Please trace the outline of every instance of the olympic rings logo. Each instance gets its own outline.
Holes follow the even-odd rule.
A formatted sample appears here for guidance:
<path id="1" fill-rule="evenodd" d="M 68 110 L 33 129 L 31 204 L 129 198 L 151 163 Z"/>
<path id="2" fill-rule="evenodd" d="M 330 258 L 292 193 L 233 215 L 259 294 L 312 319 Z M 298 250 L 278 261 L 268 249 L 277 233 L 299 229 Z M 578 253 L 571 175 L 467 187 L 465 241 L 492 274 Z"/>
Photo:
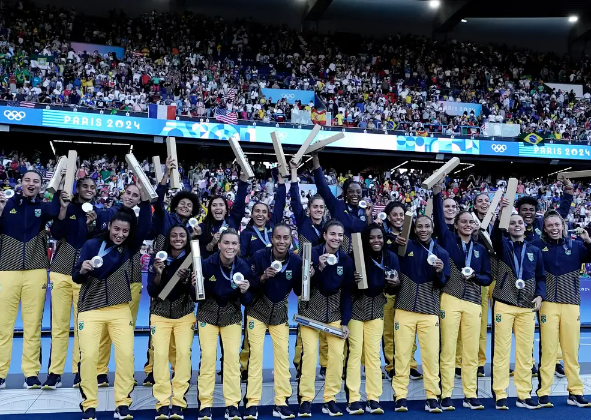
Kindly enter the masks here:
<path id="1" fill-rule="evenodd" d="M 494 152 L 498 153 L 502 153 L 506 151 L 507 150 L 507 146 L 502 144 L 501 145 L 497 144 L 492 144 L 492 146 L 491 147 Z"/>
<path id="2" fill-rule="evenodd" d="M 14 120 L 18 121 L 22 120 L 26 116 L 25 112 L 20 111 L 6 110 L 4 112 L 4 116 L 9 120 Z"/>
<path id="3" fill-rule="evenodd" d="M 292 100 L 295 99 L 295 94 L 287 94 L 283 93 L 285 94 L 281 94 L 281 97 L 284 99 Z"/>

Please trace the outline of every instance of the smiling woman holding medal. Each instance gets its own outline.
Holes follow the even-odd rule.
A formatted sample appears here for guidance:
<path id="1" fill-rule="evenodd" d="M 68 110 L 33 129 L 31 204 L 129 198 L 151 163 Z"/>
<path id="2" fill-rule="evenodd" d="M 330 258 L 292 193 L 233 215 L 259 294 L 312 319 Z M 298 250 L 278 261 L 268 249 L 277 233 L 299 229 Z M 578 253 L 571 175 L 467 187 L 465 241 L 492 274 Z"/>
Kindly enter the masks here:
<path id="1" fill-rule="evenodd" d="M 242 419 L 238 407 L 241 397 L 239 359 L 242 325 L 242 315 L 241 306 L 251 302 L 250 284 L 251 272 L 245 261 L 238 257 L 240 250 L 238 233 L 233 229 L 227 229 L 220 234 L 219 250 L 203 262 L 202 268 L 206 299 L 198 302 L 197 317 L 201 355 L 198 382 L 198 393 L 200 408 L 198 416 L 199 420 L 210 420 L 212 416 L 213 397 L 215 382 L 216 359 L 218 347 L 218 337 L 221 337 L 223 348 L 223 389 L 226 406 L 225 419 L 230 420 Z"/>
<path id="2" fill-rule="evenodd" d="M 240 236 L 241 252 L 241 257 L 247 261 L 249 261 L 256 251 L 272 246 L 271 241 L 272 230 L 274 225 L 279 223 L 283 220 L 283 216 L 286 200 L 286 187 L 282 176 L 278 174 L 278 186 L 275 198 L 274 212 L 269 220 L 269 207 L 266 203 L 259 202 L 254 205 L 252 209 L 251 218 L 246 228 L 242 231 Z"/>
<path id="3" fill-rule="evenodd" d="M 438 243 L 446 249 L 450 256 L 451 277 L 444 287 L 441 298 L 440 317 L 441 343 L 440 364 L 441 386 L 442 390 L 441 401 L 442 410 L 451 411 L 455 409 L 451 398 L 454 386 L 454 371 L 458 337 L 461 337 L 462 382 L 464 397 L 463 406 L 475 410 L 485 408 L 477 398 L 477 377 L 479 342 L 481 309 L 481 286 L 488 286 L 492 281 L 490 259 L 486 248 L 473 240 L 472 235 L 477 227 L 471 214 L 467 211 L 460 211 L 455 217 L 454 225 L 455 232 L 449 229 L 444 213 L 440 184 L 434 185 L 433 210 L 435 221 L 435 233 L 438 238 Z"/>
<path id="4" fill-rule="evenodd" d="M 394 324 L 395 358 L 395 375 L 392 381 L 392 387 L 396 396 L 395 411 L 404 412 L 408 411 L 407 404 L 410 365 L 413 354 L 412 349 L 418 335 L 423 370 L 425 391 L 427 398 L 425 410 L 434 413 L 442 412 L 437 398 L 440 394 L 439 381 L 439 333 L 440 289 L 444 287 L 450 276 L 449 254 L 432 239 L 433 225 L 430 217 L 422 215 L 417 217 L 414 226 L 414 232 L 417 239 L 408 241 L 405 255 L 399 258 L 400 264 L 400 285 L 396 295 Z"/>
<path id="5" fill-rule="evenodd" d="M 399 266 L 398 257 L 392 252 L 387 250 L 384 243 L 385 233 L 382 227 L 377 224 L 371 224 L 362 233 L 362 240 L 368 288 L 364 289 L 353 288 L 352 297 L 352 317 L 349 323 L 348 354 L 346 361 L 346 381 L 348 404 L 347 411 L 351 414 L 363 414 L 364 408 L 360 402 L 361 374 L 360 370 L 362 355 L 364 355 L 367 403 L 364 410 L 372 414 L 383 414 L 384 410 L 379 406 L 379 398 L 382 393 L 382 378 L 380 354 L 380 347 L 384 326 L 384 319 L 385 289 L 399 286 Z"/>
<path id="6" fill-rule="evenodd" d="M 532 383 L 531 360 L 534 342 L 535 316 L 533 312 L 539 311 L 546 292 L 546 280 L 543 260 L 541 250 L 525 241 L 525 224 L 521 215 L 513 214 L 510 218 L 509 226 L 507 230 L 508 237 L 504 236 L 499 227 L 499 222 L 495 223 L 491 238 L 495 251 L 499 258 L 498 277 L 493 293 L 494 300 L 492 340 L 494 344 L 492 363 L 493 378 L 492 387 L 496 401 L 496 409 L 508 410 L 506 390 L 509 384 L 509 366 L 513 332 L 515 336 L 515 360 L 514 383 L 517 390 L 517 407 L 531 409 L 541 408 L 538 402 L 531 398 Z M 512 205 L 504 198 L 500 208 Z"/>
<path id="7" fill-rule="evenodd" d="M 271 238 L 272 247 L 262 249 L 256 252 L 252 259 L 252 265 L 254 277 L 251 287 L 254 301 L 246 307 L 246 320 L 250 350 L 246 404 L 244 420 L 256 420 L 262 391 L 263 373 L 262 365 L 263 359 L 263 347 L 267 329 L 272 339 L 274 367 L 274 403 L 273 416 L 283 419 L 293 418 L 295 416 L 286 403 L 292 392 L 290 381 L 289 358 L 288 296 L 293 289 L 298 297 L 301 293 L 302 277 L 302 258 L 290 251 L 291 241 L 291 230 L 288 225 L 281 223 L 274 226 Z"/>
<path id="8" fill-rule="evenodd" d="M 98 405 L 97 367 L 99 360 L 99 347 L 102 332 L 106 331 L 107 335 L 115 346 L 116 374 L 114 392 L 116 410 L 115 417 L 121 419 L 131 419 L 129 409 L 134 382 L 133 376 L 134 370 L 134 329 L 132 315 L 129 303 L 131 299 L 130 280 L 132 269 L 132 258 L 139 249 L 151 228 L 151 206 L 147 194 L 140 189 L 142 198 L 138 220 L 131 209 L 122 209 L 112 217 L 107 230 L 100 237 L 87 241 L 82 248 L 78 262 L 71 273 L 73 281 L 82 285 L 80 292 L 78 306 L 78 333 L 81 353 L 80 370 L 81 381 L 80 388 L 83 399 L 81 406 L 84 412 L 83 419 L 95 419 Z"/>
<path id="9" fill-rule="evenodd" d="M 343 330 L 346 339 L 349 333 L 347 326 L 351 318 L 351 290 L 354 286 L 354 265 L 352 259 L 341 250 L 344 234 L 344 227 L 338 220 L 331 220 L 325 225 L 323 235 L 326 245 L 319 245 L 313 248 L 311 257 L 315 272 L 311 279 L 309 301 L 300 301 L 298 305 L 298 313 L 313 320 L 321 322 Z M 298 417 L 311 417 L 311 404 L 316 394 L 315 387 L 316 370 L 318 358 L 318 352 L 319 330 L 300 325 L 303 349 L 302 361 L 300 366 L 299 393 L 300 405 Z M 322 412 L 332 416 L 343 415 L 336 403 L 336 395 L 340 392 L 342 384 L 344 340 L 333 335 L 327 334 L 328 354 L 328 359 L 324 389 Z"/>

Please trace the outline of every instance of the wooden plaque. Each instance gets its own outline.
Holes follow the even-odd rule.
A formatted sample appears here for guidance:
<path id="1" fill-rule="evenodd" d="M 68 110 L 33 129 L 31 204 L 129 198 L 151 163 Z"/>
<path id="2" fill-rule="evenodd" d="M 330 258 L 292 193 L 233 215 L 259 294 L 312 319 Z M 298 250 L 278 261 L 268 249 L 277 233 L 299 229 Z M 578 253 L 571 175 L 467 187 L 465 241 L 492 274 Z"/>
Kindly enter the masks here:
<path id="1" fill-rule="evenodd" d="M 180 278 L 178 274 L 178 270 L 183 269 L 188 269 L 192 265 L 193 261 L 192 254 L 189 254 L 185 259 L 177 271 L 164 287 L 158 296 L 158 299 L 165 300 L 180 280 Z"/>
<path id="2" fill-rule="evenodd" d="M 241 167 L 243 172 L 247 175 L 248 178 L 254 178 L 254 173 L 239 143 L 237 136 L 232 136 L 229 140 L 231 147 L 238 162 Z"/>
<path id="3" fill-rule="evenodd" d="M 490 205 L 486 215 L 480 223 L 480 228 L 486 230 L 490 224 L 495 212 L 498 205 L 503 195 L 503 191 L 499 188 L 496 192 Z"/>
<path id="4" fill-rule="evenodd" d="M 67 167 L 68 162 L 68 158 L 65 156 L 61 156 L 57 164 L 52 177 L 47 187 L 47 191 L 53 194 L 58 190 L 64 177 L 62 173 L 63 169 Z"/>
<path id="5" fill-rule="evenodd" d="M 361 233 L 353 233 L 351 236 L 355 266 L 355 271 L 361 274 L 362 280 L 357 283 L 359 289 L 367 289 L 368 287 L 367 275 L 366 270 L 362 242 Z"/>
<path id="6" fill-rule="evenodd" d="M 173 169 L 171 174 L 170 181 L 170 189 L 179 189 L 181 185 L 180 174 L 178 170 L 178 164 L 179 164 L 177 156 L 176 147 L 176 141 L 174 137 L 167 137 L 166 140 L 168 157 L 175 160 L 177 168 Z"/>
<path id="7" fill-rule="evenodd" d="M 445 174 L 450 174 L 451 171 L 460 164 L 460 158 L 454 157 L 451 159 L 441 167 L 437 170 L 428 178 L 421 184 L 424 189 L 430 189 L 442 179 Z"/>
<path id="8" fill-rule="evenodd" d="M 310 154 L 316 151 L 325 147 L 330 144 L 339 140 L 345 137 L 343 133 L 339 133 L 324 140 L 322 140 L 317 142 L 308 147 L 308 148 L 305 152 L 305 154 Z"/>
<path id="9" fill-rule="evenodd" d="M 310 297 L 310 286 L 311 282 L 310 269 L 312 265 L 311 259 L 311 255 L 312 245 L 309 241 L 302 244 L 302 292 L 299 300 L 305 301 L 309 301 Z"/>
<path id="10" fill-rule="evenodd" d="M 160 158 L 159 156 L 153 156 L 152 160 L 154 168 L 156 183 L 158 184 L 161 182 L 164 175 L 162 169 Z"/>
<path id="11" fill-rule="evenodd" d="M 205 298 L 204 282 L 202 270 L 202 263 L 199 244 L 199 240 L 192 240 L 190 243 L 192 259 L 193 267 L 196 277 L 196 284 L 195 288 L 196 294 L 196 300 L 204 300 Z"/>
<path id="12" fill-rule="evenodd" d="M 66 174 L 65 175 L 65 180 L 63 190 L 73 195 L 73 186 L 76 179 L 77 165 L 77 152 L 74 150 L 70 150 L 68 153 Z"/>
<path id="13" fill-rule="evenodd" d="M 299 163 L 311 144 L 318 133 L 320 131 L 321 127 L 320 125 L 315 125 L 306 139 L 296 154 L 292 159 L 294 161 L 298 163 Z"/>
<path id="14" fill-rule="evenodd" d="M 278 136 L 278 131 L 271 132 L 271 135 L 274 149 L 278 164 L 278 168 L 279 174 L 286 179 L 289 175 L 290 168 L 289 167 L 286 160 L 281 142 Z"/>
<path id="15" fill-rule="evenodd" d="M 408 242 L 412 225 L 413 217 L 413 213 L 407 210 L 404 217 L 403 227 L 402 231 L 400 235 L 403 238 Z M 406 252 L 407 245 L 403 246 L 398 245 L 398 256 L 404 256 Z"/>
<path id="16" fill-rule="evenodd" d="M 505 194 L 505 198 L 509 200 L 509 206 L 502 209 L 500 216 L 499 228 L 503 229 L 507 229 L 509 225 L 511 215 L 514 209 L 514 204 L 518 182 L 516 178 L 510 178 L 508 181 L 507 189 Z"/>

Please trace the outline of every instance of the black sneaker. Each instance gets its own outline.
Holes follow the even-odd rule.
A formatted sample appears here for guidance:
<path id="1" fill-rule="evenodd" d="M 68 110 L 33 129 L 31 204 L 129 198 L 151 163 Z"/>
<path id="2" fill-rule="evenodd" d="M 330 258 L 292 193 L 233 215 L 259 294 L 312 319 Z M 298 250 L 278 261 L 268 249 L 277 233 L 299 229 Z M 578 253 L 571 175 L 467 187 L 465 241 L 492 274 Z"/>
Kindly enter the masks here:
<path id="1" fill-rule="evenodd" d="M 49 373 L 45 382 L 42 386 L 42 389 L 47 390 L 54 390 L 58 388 L 62 387 L 61 378 L 61 377 L 62 376 L 51 373 Z"/>
<path id="2" fill-rule="evenodd" d="M 355 402 L 348 404 L 346 408 L 347 412 L 351 415 L 362 415 L 364 412 L 363 408 L 360 403 L 361 402 Z"/>
<path id="3" fill-rule="evenodd" d="M 109 379 L 107 374 L 100 374 L 102 375 L 98 375 L 97 378 L 98 387 L 108 387 L 109 385 Z"/>
<path id="4" fill-rule="evenodd" d="M 179 406 L 174 406 L 174 404 L 171 408 L 169 418 L 175 420 L 184 420 L 183 408 Z"/>
<path id="5" fill-rule="evenodd" d="M 559 363 L 557 363 L 555 367 L 555 376 L 560 377 L 558 378 L 563 378 L 566 376 L 565 373 L 563 365 Z"/>
<path id="6" fill-rule="evenodd" d="M 258 418 L 258 411 L 256 406 L 251 406 L 246 408 L 244 412 L 243 419 L 248 420 L 257 420 Z"/>
<path id="7" fill-rule="evenodd" d="M 587 400 L 581 395 L 577 395 L 569 394 L 569 396 L 567 400 L 567 404 L 569 405 L 576 406 L 582 408 L 591 407 L 591 403 Z"/>
<path id="8" fill-rule="evenodd" d="M 300 405 L 298 412 L 298 417 L 312 417 L 311 408 L 311 403 L 307 401 L 303 401 Z"/>
<path id="9" fill-rule="evenodd" d="M 0 378 L 0 389 L 5 389 L 6 387 L 6 382 L 4 378 Z"/>
<path id="10" fill-rule="evenodd" d="M 295 416 L 292 410 L 286 405 L 282 406 L 275 406 L 273 410 L 273 417 L 277 417 L 283 419 L 283 420 L 287 419 L 291 419 L 295 418 Z"/>
<path id="11" fill-rule="evenodd" d="M 524 408 L 532 410 L 541 408 L 540 405 L 531 398 L 525 398 L 527 399 L 522 400 L 518 398 L 516 402 L 516 406 L 520 408 Z"/>
<path id="12" fill-rule="evenodd" d="M 227 406 L 225 412 L 225 419 L 228 420 L 242 420 L 242 418 L 238 409 L 236 406 Z"/>
<path id="13" fill-rule="evenodd" d="M 377 401 L 373 400 L 369 400 L 366 405 L 365 410 L 367 412 L 371 414 L 384 414 L 384 411 Z"/>
<path id="14" fill-rule="evenodd" d="M 463 403 L 463 407 L 468 408 L 472 410 L 484 410 L 484 405 L 476 398 L 464 398 Z"/>
<path id="15" fill-rule="evenodd" d="M 532 366 L 531 373 L 532 371 L 532 376 L 537 376 L 539 372 L 538 368 L 535 364 Z"/>
<path id="16" fill-rule="evenodd" d="M 248 372 L 247 370 L 243 370 L 242 372 L 241 370 L 241 383 L 247 383 L 248 381 Z"/>
<path id="17" fill-rule="evenodd" d="M 160 407 L 157 411 L 157 415 L 155 416 L 155 420 L 166 420 L 170 418 L 169 413 L 169 407 Z"/>
<path id="18" fill-rule="evenodd" d="M 337 405 L 335 401 L 330 401 L 322 405 L 322 412 L 325 414 L 330 414 L 328 415 L 332 417 L 335 416 L 342 416 L 342 412 Z"/>
<path id="19" fill-rule="evenodd" d="M 498 410 L 509 410 L 509 408 L 507 404 L 507 400 L 505 397 L 504 399 L 500 399 L 496 401 L 496 403 L 495 408 Z"/>
<path id="20" fill-rule="evenodd" d="M 326 377 L 326 367 L 321 367 L 319 372 L 318 375 L 320 377 L 323 379 L 327 378 Z"/>
<path id="21" fill-rule="evenodd" d="M 411 368 L 410 371 L 410 379 L 413 380 L 418 380 L 423 379 L 423 375 L 417 369 Z"/>
<path id="22" fill-rule="evenodd" d="M 388 371 L 388 375 L 389 379 L 393 379 L 395 376 L 395 371 L 394 369 L 390 369 L 392 370 Z"/>
<path id="23" fill-rule="evenodd" d="M 27 377 L 24 383 L 23 387 L 26 389 L 40 389 L 41 387 L 41 383 L 37 376 L 30 376 L 32 377 Z"/>
<path id="24" fill-rule="evenodd" d="M 81 378 L 79 373 L 77 372 L 75 375 L 73 382 L 73 388 L 79 388 L 80 386 Z"/>
<path id="25" fill-rule="evenodd" d="M 442 410 L 438 400 L 436 399 L 428 399 L 425 403 L 425 411 L 427 411 L 430 413 L 442 413 Z"/>
<path id="26" fill-rule="evenodd" d="M 484 366 L 479 366 L 477 370 L 477 376 L 480 377 L 485 377 L 485 371 Z"/>
<path id="27" fill-rule="evenodd" d="M 455 410 L 455 406 L 454 406 L 451 398 L 449 397 L 447 397 L 442 399 L 440 405 L 443 411 L 453 411 Z"/>
<path id="28" fill-rule="evenodd" d="M 407 412 L 408 410 L 407 403 L 407 399 L 404 398 L 398 399 L 395 404 L 395 411 L 398 412 Z"/>
<path id="29" fill-rule="evenodd" d="M 143 386 L 148 387 L 154 386 L 155 382 L 153 375 L 153 372 L 149 372 L 143 382 Z"/>
<path id="30" fill-rule="evenodd" d="M 133 418 L 129 410 L 129 407 L 124 405 L 117 407 L 114 414 L 114 418 L 121 420 L 132 420 Z"/>
<path id="31" fill-rule="evenodd" d="M 89 408 L 83 412 L 82 420 L 96 420 L 96 409 L 94 408 Z"/>
<path id="32" fill-rule="evenodd" d="M 455 368 L 455 376 L 457 379 L 461 379 L 461 368 Z"/>
<path id="33" fill-rule="evenodd" d="M 209 407 L 201 409 L 198 413 L 198 420 L 211 420 L 212 418 L 212 411 L 210 407 Z"/>
<path id="34" fill-rule="evenodd" d="M 545 396 L 539 396 L 538 401 L 538 402 L 542 409 L 543 408 L 552 408 L 554 407 L 552 403 L 551 403 L 548 395 L 543 395 Z"/>

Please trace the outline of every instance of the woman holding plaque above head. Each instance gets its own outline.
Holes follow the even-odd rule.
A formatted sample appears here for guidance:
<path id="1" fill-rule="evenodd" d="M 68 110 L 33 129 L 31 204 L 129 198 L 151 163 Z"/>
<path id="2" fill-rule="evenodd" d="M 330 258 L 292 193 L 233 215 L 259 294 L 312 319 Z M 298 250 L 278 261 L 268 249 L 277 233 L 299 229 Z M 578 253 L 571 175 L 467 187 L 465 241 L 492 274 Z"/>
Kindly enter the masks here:
<path id="1" fill-rule="evenodd" d="M 395 358 L 395 375 L 392 381 L 392 386 L 396 396 L 395 411 L 408 412 L 407 403 L 410 364 L 413 356 L 412 349 L 418 335 L 423 369 L 425 391 L 427 398 L 425 410 L 435 414 L 442 411 L 437 398 L 440 394 L 439 381 L 439 331 L 440 289 L 444 287 L 450 277 L 449 254 L 432 240 L 433 226 L 431 218 L 420 214 L 416 219 L 414 229 L 416 239 L 408 241 L 404 256 L 399 258 L 400 264 L 400 285 L 396 295 L 394 324 Z"/>
<path id="2" fill-rule="evenodd" d="M 228 228 L 238 231 L 241 225 L 241 221 L 245 214 L 247 189 L 248 185 L 248 176 L 241 172 L 236 195 L 231 211 L 229 211 L 229 207 L 226 198 L 220 195 L 215 196 L 210 199 L 207 208 L 207 212 L 204 222 L 199 225 L 201 230 L 200 243 L 202 258 L 206 258 L 216 252 L 221 233 Z"/>
<path id="3" fill-rule="evenodd" d="M 360 183 L 353 181 L 346 183 L 343 187 L 345 195 L 345 201 L 336 198 L 328 186 L 321 165 L 320 167 L 319 157 L 316 152 L 313 156 L 314 178 L 318 193 L 325 201 L 327 207 L 330 212 L 332 217 L 342 223 L 345 231 L 345 235 L 343 239 L 343 250 L 348 254 L 351 250 L 350 237 L 351 233 L 360 233 L 367 225 L 371 223 L 372 207 L 371 203 L 361 200 L 362 196 L 362 188 Z"/>
<path id="4" fill-rule="evenodd" d="M 477 377 L 481 308 L 481 286 L 488 286 L 492 283 L 490 260 L 486 248 L 473 240 L 472 235 L 476 226 L 472 215 L 466 211 L 460 211 L 455 217 L 455 232 L 450 230 L 446 222 L 441 193 L 441 182 L 433 187 L 433 212 L 435 220 L 435 233 L 438 238 L 438 243 L 448 251 L 450 258 L 451 276 L 443 288 L 440 307 L 440 322 L 441 340 L 440 369 L 442 393 L 441 398 L 441 406 L 444 411 L 451 411 L 455 409 L 451 398 L 454 386 L 454 371 L 458 337 L 461 336 L 462 381 L 464 396 L 463 406 L 475 410 L 485 408 L 477 398 Z"/>
<path id="5" fill-rule="evenodd" d="M 131 295 L 129 279 L 132 269 L 132 259 L 151 229 L 151 206 L 147 194 L 143 193 L 138 221 L 132 210 L 123 209 L 115 214 L 109 223 L 107 231 L 97 238 L 87 241 L 82 248 L 78 262 L 72 273 L 73 281 L 82 285 L 78 305 L 78 333 L 81 353 L 80 370 L 81 381 L 80 388 L 83 399 L 81 406 L 84 412 L 83 419 L 95 419 L 98 405 L 97 368 L 99 360 L 101 335 L 104 329 L 115 346 L 116 374 L 114 389 L 116 411 L 115 417 L 121 419 L 132 419 L 129 409 L 131 402 L 130 395 L 134 385 L 133 372 L 134 326 L 130 307 Z"/>
<path id="6" fill-rule="evenodd" d="M 184 225 L 191 233 L 191 237 L 197 237 L 201 235 L 201 230 L 196 217 L 200 211 L 200 203 L 199 198 L 196 194 L 186 191 L 178 191 L 172 198 L 170 204 L 170 212 L 166 211 L 164 200 L 169 188 L 168 182 L 174 169 L 176 168 L 176 161 L 167 157 L 166 164 L 166 172 L 156 188 L 158 199 L 154 206 L 154 219 L 153 223 L 156 236 L 154 240 L 154 251 L 157 252 L 164 248 L 165 237 L 173 225 Z"/>
<path id="7" fill-rule="evenodd" d="M 554 378 L 556 356 L 561 344 L 569 394 L 567 404 L 579 407 L 590 407 L 591 403 L 583 397 L 584 387 L 579 375 L 580 315 L 580 264 L 591 262 L 591 239 L 587 230 L 579 228 L 575 231 L 583 241 L 568 239 L 564 220 L 555 210 L 547 211 L 544 217 L 542 238 L 531 242 L 542 251 L 546 273 L 546 295 L 541 306 L 539 319 L 540 335 L 540 377 L 538 391 L 539 402 L 542 407 L 553 407 L 549 397 Z"/>
<path id="8" fill-rule="evenodd" d="M 219 251 L 212 255 L 203 262 L 202 269 L 205 292 L 205 300 L 198 302 L 197 318 L 201 356 L 198 381 L 198 393 L 200 408 L 198 416 L 199 420 L 210 420 L 212 416 L 213 395 L 215 384 L 215 373 L 218 339 L 220 335 L 223 347 L 223 389 L 226 406 L 225 419 L 237 420 L 242 418 L 238 409 L 241 397 L 239 361 L 239 353 L 242 331 L 242 315 L 241 306 L 251 302 L 250 284 L 251 270 L 245 261 L 238 257 L 240 250 L 238 233 L 233 229 L 229 228 L 220 233 L 219 242 Z M 192 282 L 195 286 L 195 277 Z"/>
<path id="9" fill-rule="evenodd" d="M 249 262 L 255 252 L 266 247 L 272 247 L 271 236 L 274 225 L 279 223 L 283 220 L 283 216 L 286 200 L 286 189 L 283 177 L 278 174 L 278 186 L 275 198 L 274 212 L 269 220 L 270 209 L 268 205 L 262 202 L 257 202 L 253 207 L 251 213 L 251 219 L 246 228 L 242 231 L 240 236 L 241 250 L 241 257 Z"/>
<path id="10" fill-rule="evenodd" d="M 55 389 L 61 386 L 61 377 L 65 367 L 69 338 L 71 309 L 73 303 L 74 309 L 74 325 L 77 325 L 78 307 L 78 301 L 80 286 L 72 281 L 72 270 L 76 264 L 81 248 L 94 231 L 97 214 L 91 202 L 96 194 L 96 185 L 93 179 L 88 177 L 77 180 L 76 187 L 76 193 L 72 201 L 68 200 L 61 200 L 62 205 L 58 216 L 54 221 L 51 227 L 52 237 L 58 242 L 50 267 L 50 278 L 52 322 L 52 330 L 51 353 L 48 377 L 43 385 L 43 389 Z M 78 340 L 78 330 L 74 328 L 74 347 L 72 351 L 72 371 L 75 375 L 74 386 L 79 386 L 80 378 L 78 370 L 80 358 L 80 352 Z"/>
<path id="11" fill-rule="evenodd" d="M 348 402 L 347 411 L 351 414 L 363 414 L 364 409 L 360 402 L 361 371 L 360 373 L 362 354 L 364 355 L 367 403 L 364 410 L 372 414 L 384 414 L 383 410 L 379 404 L 379 398 L 382 393 L 382 379 L 380 349 L 384 327 L 384 305 L 386 299 L 384 293 L 387 289 L 399 286 L 399 266 L 398 257 L 386 248 L 384 243 L 385 233 L 382 227 L 377 224 L 371 224 L 362 233 L 362 240 L 368 289 L 361 289 L 354 287 L 352 294 L 352 317 L 348 325 L 349 333 L 348 342 L 348 353 L 346 361 L 346 387 Z"/>
<path id="12" fill-rule="evenodd" d="M 291 229 L 287 224 L 279 223 L 274 226 L 271 237 L 272 247 L 262 249 L 256 252 L 251 260 L 254 277 L 251 287 L 254 301 L 246 307 L 246 320 L 250 350 L 248 377 L 245 400 L 247 404 L 243 419 L 256 420 L 258 416 L 257 406 L 259 405 L 262 391 L 262 377 L 263 347 L 266 331 L 269 330 L 273 345 L 275 405 L 272 416 L 286 419 L 295 417 L 286 402 L 292 393 L 289 368 L 289 353 L 288 296 L 293 289 L 299 296 L 302 285 L 302 258 L 290 251 L 291 241 Z"/>
<path id="13" fill-rule="evenodd" d="M 29 170 L 22 176 L 22 193 L 17 195 L 12 191 L 0 191 L 0 375 L 0 390 L 6 387 L 5 381 L 10 365 L 15 323 L 20 303 L 23 323 L 22 371 L 25 377 L 24 388 L 35 389 L 41 386 L 38 376 L 41 366 L 40 360 L 41 348 L 41 324 L 47 289 L 48 247 L 48 236 L 46 230 L 46 223 L 58 216 L 61 203 L 70 199 L 70 192 L 55 191 L 52 203 L 44 203 L 39 196 L 40 189 L 42 185 L 42 177 L 38 172 Z M 13 195 L 8 198 L 7 193 Z"/>
<path id="14" fill-rule="evenodd" d="M 496 401 L 496 409 L 508 410 L 506 390 L 509 384 L 509 366 L 513 332 L 515 337 L 515 360 L 514 383 L 517 390 L 517 407 L 531 409 L 541 408 L 539 404 L 531 397 L 532 383 L 531 361 L 533 348 L 535 324 L 535 312 L 539 311 L 546 292 L 546 282 L 543 258 L 540 249 L 525 241 L 525 223 L 521 216 L 512 214 L 507 231 L 509 237 L 504 237 L 499 226 L 499 221 L 495 223 L 491 238 L 499 261 L 497 281 L 493 293 L 494 298 L 492 339 L 494 344 L 492 363 L 493 378 L 492 387 Z M 507 199 L 502 199 L 501 210 L 510 205 Z"/>
<path id="15" fill-rule="evenodd" d="M 347 326 L 351 318 L 351 291 L 354 286 L 354 267 L 352 259 L 343 252 L 341 248 L 344 236 L 344 228 L 341 222 L 332 219 L 324 227 L 323 237 L 326 243 L 312 248 L 312 261 L 315 273 L 311 280 L 309 301 L 300 301 L 298 305 L 298 313 L 315 321 L 327 324 L 336 329 L 341 329 L 346 340 L 349 333 Z M 302 362 L 300 368 L 299 391 L 300 406 L 298 417 L 311 417 L 311 404 L 315 396 L 315 381 L 318 352 L 319 330 L 300 324 L 300 330 L 303 346 Z M 336 403 L 336 396 L 339 392 L 342 384 L 344 339 L 327 333 L 328 353 L 328 361 L 325 380 L 323 413 L 333 416 L 343 415 Z"/>
<path id="16" fill-rule="evenodd" d="M 156 406 L 157 414 L 156 419 L 183 419 L 183 410 L 188 406 L 185 396 L 189 388 L 192 371 L 191 364 L 191 348 L 194 337 L 194 326 L 196 321 L 194 313 L 195 305 L 195 291 L 190 280 L 190 269 L 180 267 L 191 255 L 189 231 L 184 225 L 176 225 L 169 230 L 163 250 L 158 252 L 152 257 L 148 274 L 148 292 L 151 298 L 150 313 L 151 340 L 154 350 L 153 375 L 154 379 L 153 394 L 157 401 Z M 174 338 L 175 344 L 175 363 L 171 389 L 169 362 L 169 345 Z M 179 281 L 164 299 L 160 299 L 159 295 L 175 275 L 179 277 Z"/>

